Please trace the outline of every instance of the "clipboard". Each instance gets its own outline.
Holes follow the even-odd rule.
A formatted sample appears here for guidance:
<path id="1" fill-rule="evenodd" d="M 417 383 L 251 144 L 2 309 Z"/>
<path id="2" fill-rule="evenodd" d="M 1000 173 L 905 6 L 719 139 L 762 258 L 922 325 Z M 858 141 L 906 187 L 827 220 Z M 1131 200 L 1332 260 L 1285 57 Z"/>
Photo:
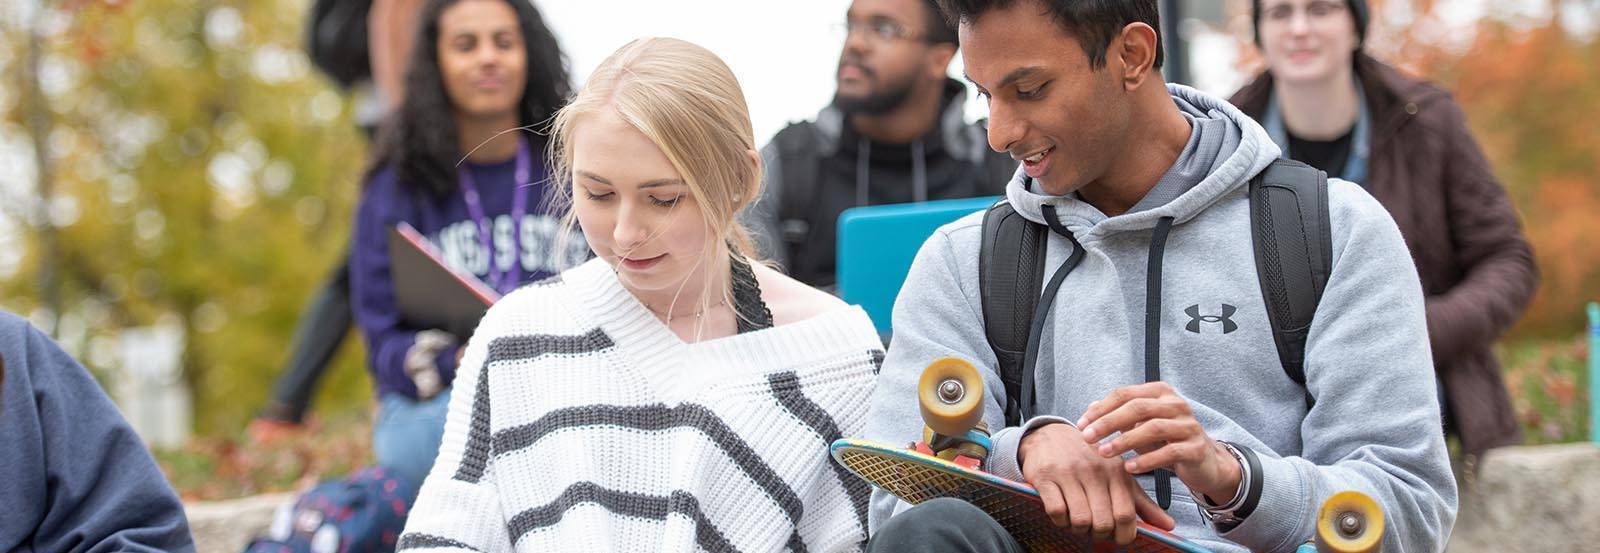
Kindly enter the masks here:
<path id="1" fill-rule="evenodd" d="M 499 293 L 474 276 L 455 270 L 445 263 L 441 254 L 424 236 L 408 223 L 400 222 L 389 231 L 388 244 L 396 302 L 403 321 L 414 328 L 444 330 L 464 340 L 472 335 L 488 308 L 501 298 Z"/>

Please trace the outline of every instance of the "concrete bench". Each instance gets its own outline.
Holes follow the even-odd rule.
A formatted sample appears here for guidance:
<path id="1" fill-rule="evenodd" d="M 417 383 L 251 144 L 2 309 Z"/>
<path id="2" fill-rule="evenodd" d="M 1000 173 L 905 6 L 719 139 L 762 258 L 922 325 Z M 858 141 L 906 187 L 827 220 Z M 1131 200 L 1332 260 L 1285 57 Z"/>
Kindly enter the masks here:
<path id="1" fill-rule="evenodd" d="M 1593 443 L 1503 448 L 1488 452 L 1480 462 L 1474 481 L 1462 483 L 1461 508 L 1447 550 L 1452 553 L 1562 551 L 1592 551 L 1600 546 L 1600 447 Z"/>
<path id="2" fill-rule="evenodd" d="M 273 519 L 276 509 L 293 500 L 296 494 L 290 493 L 260 495 L 230 500 L 186 503 L 186 510 L 198 553 L 240 553 L 248 542 L 267 528 Z"/>

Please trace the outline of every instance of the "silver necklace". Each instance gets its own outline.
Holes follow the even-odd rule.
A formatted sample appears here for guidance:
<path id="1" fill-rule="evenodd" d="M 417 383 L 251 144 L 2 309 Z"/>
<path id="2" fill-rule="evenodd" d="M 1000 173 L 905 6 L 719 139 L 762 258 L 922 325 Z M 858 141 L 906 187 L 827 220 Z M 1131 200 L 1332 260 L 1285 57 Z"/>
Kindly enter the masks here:
<path id="1" fill-rule="evenodd" d="M 724 298 L 717 303 L 704 309 L 698 310 L 693 313 L 693 317 L 697 320 L 702 319 L 705 312 L 709 310 L 726 305 L 726 299 Z M 665 317 L 666 322 L 670 325 L 673 320 L 681 317 L 668 313 L 663 313 L 650 306 L 649 304 L 644 304 L 647 309 L 653 313 L 659 316 Z"/>

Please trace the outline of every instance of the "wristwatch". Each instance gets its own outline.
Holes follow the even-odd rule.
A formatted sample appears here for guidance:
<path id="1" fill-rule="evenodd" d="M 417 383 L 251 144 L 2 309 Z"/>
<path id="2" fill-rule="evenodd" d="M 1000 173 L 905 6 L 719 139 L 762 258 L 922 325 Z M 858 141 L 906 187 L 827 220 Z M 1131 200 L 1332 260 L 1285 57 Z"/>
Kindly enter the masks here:
<path id="1" fill-rule="evenodd" d="M 1211 499 L 1202 494 L 1195 494 L 1194 499 L 1202 517 L 1210 521 L 1214 527 L 1225 530 L 1237 526 L 1253 511 L 1261 493 L 1262 476 L 1259 462 L 1252 451 L 1224 441 L 1217 442 L 1239 463 L 1241 471 L 1240 484 L 1234 496 L 1228 501 L 1220 505 L 1212 503 Z"/>

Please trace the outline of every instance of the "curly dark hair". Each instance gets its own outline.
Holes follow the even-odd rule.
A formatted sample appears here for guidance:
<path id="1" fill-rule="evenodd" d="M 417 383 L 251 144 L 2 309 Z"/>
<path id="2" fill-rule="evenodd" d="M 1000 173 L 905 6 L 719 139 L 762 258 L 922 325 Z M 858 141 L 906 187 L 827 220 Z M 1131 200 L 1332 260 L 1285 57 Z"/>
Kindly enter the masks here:
<path id="1" fill-rule="evenodd" d="M 380 130 L 369 174 L 385 167 L 393 167 L 399 182 L 403 187 L 437 197 L 455 193 L 458 189 L 456 165 L 462 155 L 459 134 L 438 62 L 436 47 L 440 32 L 440 19 L 443 11 L 461 0 L 429 0 L 421 10 L 419 32 L 413 45 L 405 80 L 405 95 L 400 106 Z M 516 14 L 526 50 L 525 88 L 518 109 L 518 126 L 527 127 L 543 124 L 568 100 L 571 93 L 567 61 L 554 35 L 531 2 L 524 0 L 506 0 Z M 536 152 L 541 151 L 544 141 L 540 133 L 529 133 Z"/>

